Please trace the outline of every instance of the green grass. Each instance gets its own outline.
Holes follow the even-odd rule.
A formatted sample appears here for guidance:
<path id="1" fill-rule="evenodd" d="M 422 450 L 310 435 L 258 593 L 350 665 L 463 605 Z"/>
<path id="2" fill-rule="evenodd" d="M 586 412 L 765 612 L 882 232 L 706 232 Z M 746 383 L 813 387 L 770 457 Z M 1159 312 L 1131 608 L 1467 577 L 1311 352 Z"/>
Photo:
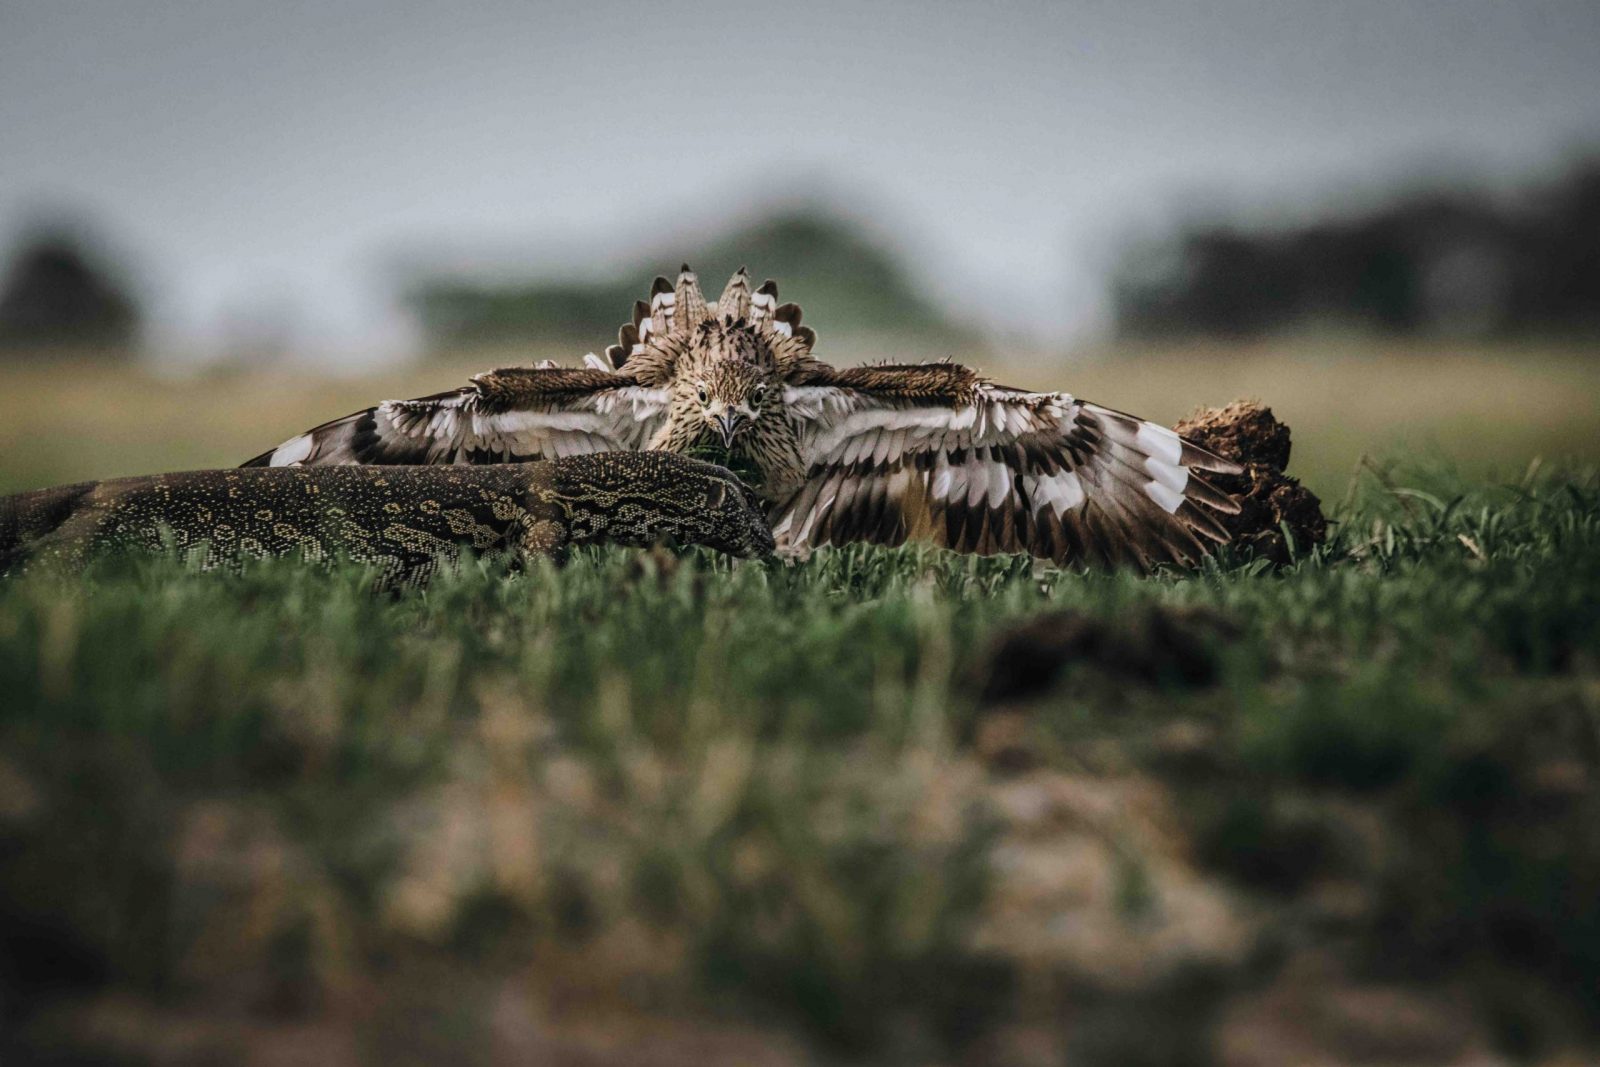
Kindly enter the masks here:
<path id="1" fill-rule="evenodd" d="M 167 558 L 106 559 L 81 576 L 32 575 L 0 584 L 0 920 L 26 987 L 42 969 L 76 997 L 111 988 L 156 1011 L 346 1020 L 360 1048 L 419 1061 L 479 1046 L 493 1025 L 486 991 L 514 978 L 526 1000 L 698 1020 L 749 1019 L 833 1053 L 913 1056 L 969 1047 L 1007 1025 L 1057 1026 L 1064 1008 L 1038 993 L 1044 980 L 1084 1024 L 1061 1039 L 1086 1062 L 1135 1062 L 1139 1048 L 1208 1048 L 1226 1002 L 1270 981 L 1283 954 L 1337 944 L 1343 972 L 1456 992 L 1498 1046 L 1523 1055 L 1590 1040 L 1600 1022 L 1600 588 L 1600 477 L 1592 470 L 1540 471 L 1509 485 L 1472 482 L 1442 470 L 1366 475 L 1326 544 L 1284 571 L 1226 558 L 1191 576 L 1086 575 L 914 549 L 827 551 L 798 566 L 600 550 L 519 576 L 476 564 L 418 594 L 374 595 L 369 574 L 262 563 L 239 575 L 201 574 Z M 1176 909 L 1171 870 L 1191 869 L 1252 924 L 1252 947 L 1156 1025 L 1137 1007 L 1188 988 L 1171 972 L 1108 985 L 1077 949 L 1051 950 L 1048 922 L 1008 911 L 1008 849 L 1024 836 L 1004 790 L 1048 782 L 1151 783 L 1174 814 L 1160 848 L 1135 823 L 1114 832 L 1115 913 L 1129 935 Z M 1091 640 L 1053 650 L 1061 672 L 993 679 L 1005 635 L 1063 611 Z M 1362 904 L 1330 934 L 1312 903 L 1326 887 L 1353 887 Z M 47 1012 L 20 1032 L 36 1044 L 88 1039 Z"/>

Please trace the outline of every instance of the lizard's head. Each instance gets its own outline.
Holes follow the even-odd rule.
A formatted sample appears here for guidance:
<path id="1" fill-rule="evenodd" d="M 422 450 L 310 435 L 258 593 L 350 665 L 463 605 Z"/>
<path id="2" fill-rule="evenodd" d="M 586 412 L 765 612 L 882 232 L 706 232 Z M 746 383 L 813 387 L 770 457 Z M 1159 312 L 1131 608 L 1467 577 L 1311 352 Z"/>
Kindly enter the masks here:
<path id="1" fill-rule="evenodd" d="M 743 557 L 769 556 L 775 551 L 775 540 L 765 515 L 765 505 L 757 493 L 726 468 L 690 460 L 705 468 L 697 506 L 692 508 L 685 524 L 695 529 L 699 543 L 730 554 Z"/>
<path id="2" fill-rule="evenodd" d="M 770 334 L 736 318 L 711 318 L 697 325 L 674 380 L 673 413 L 700 431 L 694 436 L 708 439 L 730 449 L 764 419 L 782 417 L 782 383 L 775 364 Z"/>

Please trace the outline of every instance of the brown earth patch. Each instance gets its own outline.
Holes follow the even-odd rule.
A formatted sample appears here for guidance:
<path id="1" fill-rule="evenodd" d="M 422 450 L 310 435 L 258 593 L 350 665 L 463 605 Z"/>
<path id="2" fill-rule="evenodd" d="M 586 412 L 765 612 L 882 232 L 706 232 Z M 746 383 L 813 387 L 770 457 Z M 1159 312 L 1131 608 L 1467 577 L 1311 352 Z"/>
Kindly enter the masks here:
<path id="1" fill-rule="evenodd" d="M 1196 443 L 1245 467 L 1240 475 L 1207 475 L 1207 480 L 1230 495 L 1241 506 L 1238 515 L 1221 517 L 1235 544 L 1253 554 L 1286 565 L 1294 555 L 1325 541 L 1328 525 L 1318 498 L 1295 478 L 1286 474 L 1291 452 L 1291 429 L 1273 416 L 1271 409 L 1252 401 L 1236 401 L 1223 408 L 1200 409 L 1175 425 L 1174 430 Z"/>
<path id="2" fill-rule="evenodd" d="M 1048 691 L 1070 664 L 1088 664 L 1115 679 L 1144 684 L 1171 684 L 1187 688 L 1215 683 L 1218 670 L 1216 649 L 1239 634 L 1237 624 L 1218 612 L 1197 608 L 1169 608 L 1151 605 L 1109 620 L 1070 610 L 1041 613 L 1003 630 L 992 643 L 981 668 L 980 700 L 985 706 L 1030 699 Z"/>

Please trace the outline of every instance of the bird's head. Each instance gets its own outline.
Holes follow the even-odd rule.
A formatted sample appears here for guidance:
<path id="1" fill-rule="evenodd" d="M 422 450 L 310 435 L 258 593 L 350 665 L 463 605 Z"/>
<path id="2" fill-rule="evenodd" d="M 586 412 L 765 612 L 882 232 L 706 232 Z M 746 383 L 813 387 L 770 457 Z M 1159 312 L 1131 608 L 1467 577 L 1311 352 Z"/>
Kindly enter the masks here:
<path id="1" fill-rule="evenodd" d="M 740 320 L 713 318 L 699 325 L 690 342 L 687 357 L 680 364 L 675 378 L 676 406 L 692 421 L 697 421 L 702 436 L 730 449 L 763 419 L 781 417 L 782 389 L 768 335 Z"/>

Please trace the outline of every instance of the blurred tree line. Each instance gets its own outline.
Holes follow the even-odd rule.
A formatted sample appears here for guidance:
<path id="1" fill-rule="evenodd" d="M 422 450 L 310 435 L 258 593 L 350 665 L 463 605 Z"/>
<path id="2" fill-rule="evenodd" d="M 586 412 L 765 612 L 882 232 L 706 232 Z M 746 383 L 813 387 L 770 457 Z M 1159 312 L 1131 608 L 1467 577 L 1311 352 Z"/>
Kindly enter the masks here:
<path id="1" fill-rule="evenodd" d="M 871 241 L 858 226 L 823 211 L 806 209 L 770 216 L 675 253 L 672 261 L 645 261 L 611 279 L 593 282 L 514 281 L 493 284 L 457 275 L 425 274 L 405 289 L 404 302 L 419 320 L 431 348 L 440 351 L 467 346 L 537 341 L 571 343 L 598 350 L 611 342 L 636 300 L 647 296 L 647 280 L 658 273 L 674 278 L 681 259 L 694 267 L 709 298 L 714 301 L 728 278 L 741 264 L 750 267 L 754 285 L 769 277 L 778 280 L 781 300 L 800 302 L 810 323 L 834 336 L 892 335 L 897 339 L 957 344 L 971 339 L 969 332 L 914 286 L 894 254 Z"/>
<path id="2" fill-rule="evenodd" d="M 1112 274 L 1111 288 L 1119 334 L 1134 337 L 1189 335 L 1244 337 L 1285 330 L 1354 328 L 1388 335 L 1600 335 L 1600 155 L 1577 162 L 1558 178 L 1505 197 L 1450 186 L 1406 194 L 1367 210 L 1288 227 L 1252 228 L 1216 221 L 1189 226 L 1164 239 L 1132 245 Z M 673 275 L 681 258 L 695 266 L 711 299 L 738 265 L 749 264 L 756 280 L 777 278 L 783 299 L 802 303 L 809 321 L 834 338 L 889 338 L 908 347 L 958 349 L 976 341 L 973 332 L 914 284 L 896 252 L 875 241 L 857 224 L 821 208 L 800 208 L 768 216 L 597 281 L 494 280 L 440 270 L 416 272 L 400 294 L 433 351 L 488 345 L 542 343 L 598 350 L 609 342 L 654 273 Z M 125 356 L 138 344 L 143 317 L 133 288 L 81 225 L 42 225 L 23 237 L 0 274 L 0 359 L 50 351 Z"/>
<path id="3" fill-rule="evenodd" d="M 121 358 L 134 351 L 142 318 L 136 301 L 116 270 L 91 252 L 88 241 L 71 226 L 45 226 L 23 237 L 8 267 L 0 277 L 0 359 L 55 349 Z"/>
<path id="4" fill-rule="evenodd" d="M 1183 335 L 1250 336 L 1286 329 L 1353 328 L 1394 335 L 1600 334 L 1600 156 L 1574 164 L 1558 179 L 1505 199 L 1461 189 L 1435 189 L 1406 194 L 1365 212 L 1294 227 L 1250 230 L 1220 222 L 1195 225 L 1163 240 L 1136 246 L 1124 257 L 1112 280 L 1118 332 L 1135 337 Z"/>

